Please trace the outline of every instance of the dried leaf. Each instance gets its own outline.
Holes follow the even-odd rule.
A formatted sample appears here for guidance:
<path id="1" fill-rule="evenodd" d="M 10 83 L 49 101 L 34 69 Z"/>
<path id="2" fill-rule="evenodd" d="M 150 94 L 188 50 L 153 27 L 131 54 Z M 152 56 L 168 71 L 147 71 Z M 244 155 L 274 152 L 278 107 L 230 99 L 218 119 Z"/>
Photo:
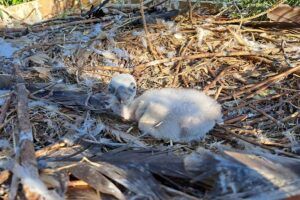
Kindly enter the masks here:
<path id="1" fill-rule="evenodd" d="M 132 143 L 138 146 L 142 147 L 146 147 L 147 145 L 137 137 L 134 136 L 124 132 L 110 128 L 106 128 L 111 132 L 112 135 L 113 133 L 114 137 L 117 137 L 120 142 L 121 139 L 127 142 L 128 143 Z"/>
<path id="2" fill-rule="evenodd" d="M 28 60 L 40 65 L 47 65 L 45 64 L 51 60 L 51 59 L 47 54 L 41 53 L 37 53 L 39 54 L 36 54 L 32 56 L 29 57 Z"/>
<path id="3" fill-rule="evenodd" d="M 44 78 L 50 79 L 50 77 L 52 77 L 51 73 L 51 69 L 46 67 L 33 67 L 33 69 L 37 71 L 39 73 L 39 77 L 43 79 L 46 79 Z"/>
<path id="4" fill-rule="evenodd" d="M 69 187 L 67 192 L 66 195 L 66 199 L 69 200 L 100 200 L 102 199 L 96 191 L 90 187 L 79 187 L 81 188 L 73 187 Z"/>
<path id="5" fill-rule="evenodd" d="M 60 187 L 60 185 L 59 181 L 55 179 L 56 178 L 48 174 L 42 173 L 40 174 L 40 178 L 48 188 L 56 188 Z"/>
<path id="6" fill-rule="evenodd" d="M 91 166 L 87 164 L 81 163 L 70 169 L 72 174 L 79 179 L 83 180 L 96 190 L 101 192 L 104 193 L 109 194 L 116 197 L 116 198 L 120 200 L 124 200 L 126 198 L 125 197 L 119 189 L 108 179 Z"/>
<path id="7" fill-rule="evenodd" d="M 0 174 L 0 185 L 4 183 L 6 181 L 7 181 L 10 175 L 10 172 L 7 170 L 3 170 L 5 171 L 1 171 Z"/>
<path id="8" fill-rule="evenodd" d="M 243 78 L 241 74 L 237 73 L 233 73 L 233 77 L 238 80 L 242 82 L 243 83 L 247 83 L 247 81 L 244 77 Z"/>
<path id="9" fill-rule="evenodd" d="M 98 170 L 102 174 L 120 184 L 126 188 L 130 191 L 138 195 L 146 197 L 152 199 L 167 199 L 168 197 L 161 188 L 159 182 L 155 180 L 151 173 L 145 169 L 141 165 L 129 164 L 111 164 L 104 162 L 91 163 L 94 168 Z"/>
<path id="10" fill-rule="evenodd" d="M 288 22 L 299 23 L 300 21 L 300 7 L 292 7 L 286 4 L 285 4 L 278 6 L 278 7 L 267 14 L 267 17 L 273 21 L 278 22 Z"/>
<path id="11" fill-rule="evenodd" d="M 116 55 L 113 53 L 109 51 L 101 51 L 102 56 L 108 59 L 115 60 L 117 59 Z"/>

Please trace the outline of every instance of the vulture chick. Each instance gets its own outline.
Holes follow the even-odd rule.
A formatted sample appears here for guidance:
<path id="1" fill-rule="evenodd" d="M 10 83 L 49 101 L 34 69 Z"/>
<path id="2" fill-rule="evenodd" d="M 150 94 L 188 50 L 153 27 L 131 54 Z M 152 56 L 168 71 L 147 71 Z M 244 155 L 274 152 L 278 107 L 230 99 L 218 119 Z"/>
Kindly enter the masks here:
<path id="1" fill-rule="evenodd" d="M 136 83 L 133 77 L 128 74 L 121 74 L 114 77 L 113 78 L 109 85 L 109 91 L 116 95 L 116 96 L 120 101 L 120 108 L 117 114 L 127 120 L 137 121 L 139 129 L 145 134 L 150 134 L 156 138 L 172 140 L 176 142 L 188 142 L 201 139 L 215 126 L 216 122 L 221 122 L 222 120 L 221 106 L 218 102 L 203 93 L 193 89 L 166 88 L 160 89 L 154 89 L 147 91 L 136 99 L 134 99 L 136 92 Z"/>

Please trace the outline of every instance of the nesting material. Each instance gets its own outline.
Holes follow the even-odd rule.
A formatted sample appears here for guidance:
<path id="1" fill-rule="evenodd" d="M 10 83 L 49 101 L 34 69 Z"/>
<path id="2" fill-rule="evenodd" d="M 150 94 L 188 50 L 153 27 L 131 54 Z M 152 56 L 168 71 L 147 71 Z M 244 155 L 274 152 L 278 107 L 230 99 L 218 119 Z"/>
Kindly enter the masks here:
<path id="1" fill-rule="evenodd" d="M 292 175 L 299 159 L 300 102 L 299 97 L 300 84 L 299 80 L 300 30 L 290 23 L 260 22 L 258 17 L 233 20 L 226 18 L 233 7 L 213 13 L 201 5 L 193 6 L 192 18 L 184 13 L 171 21 L 158 20 L 152 24 L 146 19 L 162 11 L 166 5 L 145 1 L 144 15 L 147 23 L 138 25 L 140 5 L 132 9 L 124 6 L 117 10 L 109 7 L 103 18 L 83 19 L 80 12 L 52 19 L 29 27 L 0 30 L 3 43 L 16 48 L 9 53 L 0 50 L 0 90 L 15 89 L 16 80 L 24 82 L 29 98 L 19 110 L 18 91 L 10 91 L 10 95 L 3 94 L 0 119 L 0 128 L 2 139 L 6 139 L 13 148 L 0 147 L 1 157 L 14 159 L 15 153 L 22 148 L 13 141 L 19 131 L 32 126 L 34 152 L 30 150 L 20 151 L 29 161 L 36 160 L 41 177 L 44 172 L 58 184 L 47 185 L 50 190 L 57 191 L 62 198 L 67 194 L 80 194 L 82 198 L 91 199 L 87 191 L 92 191 L 105 199 L 107 194 L 122 199 L 121 193 L 128 199 L 140 198 L 157 199 L 235 199 L 252 198 L 285 199 L 299 194 L 299 176 Z M 160 88 L 192 88 L 205 93 L 221 103 L 224 124 L 213 129 L 201 142 L 169 145 L 169 137 L 179 138 L 173 130 L 189 130 L 191 122 L 181 123 L 179 128 L 169 124 L 172 129 L 165 131 L 166 116 L 161 116 L 164 110 L 152 107 L 164 107 L 164 99 L 168 99 L 167 110 L 178 104 L 182 105 L 182 99 L 176 100 L 177 96 L 188 98 L 186 94 L 179 89 L 162 98 L 141 102 L 145 95 L 166 90 Z M 24 191 L 14 177 L 20 178 L 22 185 L 29 185 L 15 172 L 1 171 L 0 198 L 5 199 L 16 190 L 17 199 L 25 196 Z M 254 154 L 261 158 L 262 153 L 282 155 L 276 161 L 246 159 L 247 155 L 229 155 L 233 159 L 225 160 L 206 153 L 202 158 L 198 156 L 182 161 L 187 153 L 199 153 L 198 146 L 223 157 L 222 151 L 245 151 L 252 159 Z M 156 123 L 140 125 L 140 132 L 133 123 L 126 123 L 111 115 L 111 110 L 128 118 L 132 117 L 138 122 L 158 111 L 160 119 Z M 203 105 L 201 92 L 197 92 L 201 98 L 196 98 L 201 107 L 192 106 L 190 102 L 186 103 L 195 115 L 212 114 L 210 106 Z M 115 73 L 128 73 L 122 82 L 113 82 L 115 91 L 111 90 L 108 95 L 104 92 Z M 198 139 L 204 136 L 210 128 L 198 135 L 184 138 L 178 141 Z M 271 162 L 273 172 L 256 170 L 256 165 L 270 167 Z M 178 119 L 183 119 L 188 112 L 180 110 L 173 115 Z M 141 133 L 153 129 L 152 137 L 139 137 Z M 288 159 L 285 163 L 295 163 L 291 166 L 280 166 L 284 156 Z M 132 113 L 126 112 L 134 102 L 138 105 Z M 29 114 L 26 121 L 17 115 L 23 113 Z M 243 165 L 227 165 L 236 159 Z M 137 84 L 140 97 L 135 98 Z M 58 91 L 59 83 L 65 86 Z M 142 111 L 137 119 L 136 111 Z M 284 172 L 292 176 L 280 176 Z M 8 174 L 6 179 L 2 178 L 4 173 Z M 179 123 L 173 119 L 167 122 Z M 200 112 L 202 107 L 208 110 Z M 128 74 L 134 74 L 135 79 Z M 9 80 L 4 79 L 9 74 Z M 246 165 L 249 169 L 243 170 Z"/>

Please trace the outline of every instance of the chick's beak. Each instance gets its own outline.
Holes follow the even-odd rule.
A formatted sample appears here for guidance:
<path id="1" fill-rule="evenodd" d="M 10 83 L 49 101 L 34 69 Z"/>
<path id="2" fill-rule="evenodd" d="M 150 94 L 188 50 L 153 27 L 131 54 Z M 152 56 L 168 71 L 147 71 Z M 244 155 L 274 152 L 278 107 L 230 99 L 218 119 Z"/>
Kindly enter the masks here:
<path id="1" fill-rule="evenodd" d="M 129 95 L 127 89 L 123 86 L 121 86 L 117 88 L 115 95 L 120 103 L 126 103 L 129 97 Z"/>

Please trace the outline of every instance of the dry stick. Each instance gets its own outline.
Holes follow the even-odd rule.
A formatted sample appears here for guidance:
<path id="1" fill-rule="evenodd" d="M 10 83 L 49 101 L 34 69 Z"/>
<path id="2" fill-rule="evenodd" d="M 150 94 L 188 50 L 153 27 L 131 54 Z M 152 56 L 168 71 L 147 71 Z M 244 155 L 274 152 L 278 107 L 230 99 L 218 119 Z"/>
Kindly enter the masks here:
<path id="1" fill-rule="evenodd" d="M 253 97 L 260 92 L 263 91 L 268 88 L 272 85 L 273 85 L 273 82 L 270 83 L 263 86 L 257 90 L 251 93 L 243 98 L 245 100 L 249 99 Z"/>
<path id="2" fill-rule="evenodd" d="M 0 131 L 9 123 L 16 117 L 13 116 L 11 117 L 3 122 L 4 123 L 0 124 Z"/>
<path id="3" fill-rule="evenodd" d="M 163 0 L 158 2 L 155 4 L 151 4 L 153 5 L 149 6 L 146 8 L 144 9 L 149 10 L 155 8 L 156 8 L 161 5 L 168 1 L 169 0 Z M 144 5 L 146 4 L 145 2 Z"/>
<path id="4" fill-rule="evenodd" d="M 286 71 L 274 76 L 267 79 L 251 87 L 244 90 L 238 92 L 233 95 L 235 97 L 237 97 L 245 93 L 252 92 L 254 90 L 269 84 L 273 83 L 279 79 L 289 75 L 299 70 L 300 70 L 300 65 L 297 66 L 293 68 L 291 68 Z M 233 97 L 229 97 L 230 100 Z M 226 100 L 228 99 L 224 99 L 222 100 Z"/>
<path id="5" fill-rule="evenodd" d="M 217 100 L 218 99 L 220 94 L 221 94 L 223 87 L 223 85 L 221 85 L 217 90 L 215 94 L 214 99 Z"/>
<path id="6" fill-rule="evenodd" d="M 210 53 L 202 53 L 194 55 L 181 56 L 179 57 L 167 58 L 159 60 L 155 60 L 144 64 L 137 65 L 134 70 L 134 73 L 139 73 L 149 67 L 152 66 L 164 63 L 179 61 L 184 60 L 190 60 L 202 58 L 221 57 L 227 57 L 246 56 L 254 56 L 254 55 L 258 56 L 263 54 L 264 55 L 266 54 L 264 53 L 258 53 L 246 51 L 241 51 L 237 52 L 228 52 Z"/>
<path id="7" fill-rule="evenodd" d="M 26 88 L 25 83 L 22 77 L 21 77 L 19 68 L 16 64 L 14 67 L 16 79 L 19 82 L 16 84 L 17 102 L 17 109 L 18 127 L 18 131 L 15 136 L 16 140 L 16 144 L 18 147 L 16 151 L 16 157 L 15 155 L 16 162 L 20 164 L 28 172 L 28 176 L 34 179 L 39 179 L 38 169 L 37 168 L 37 164 L 33 142 L 32 127 L 30 121 L 29 115 L 28 100 L 28 92 Z M 36 196 L 36 194 L 30 190 L 31 185 L 23 185 L 23 190 L 27 199 L 31 199 L 32 195 Z M 12 179 L 16 179 L 16 175 L 14 174 Z M 10 193 L 11 198 L 13 194 Z"/>
<path id="8" fill-rule="evenodd" d="M 28 92 L 25 86 L 25 83 L 19 83 L 16 85 L 17 93 L 17 98 L 18 102 L 17 107 L 17 112 L 19 132 L 17 136 L 17 143 L 19 147 L 19 152 L 17 152 L 16 156 L 19 157 L 20 161 L 20 165 L 27 169 L 30 174 L 30 176 L 34 177 L 35 179 L 39 177 L 37 166 L 37 162 L 35 156 L 35 152 L 33 142 L 32 128 L 31 125 L 29 118 L 28 99 Z M 26 196 L 29 197 L 33 194 L 30 191 L 30 186 L 28 185 L 24 185 L 23 188 Z"/>
<path id="9" fill-rule="evenodd" d="M 171 193 L 173 193 L 177 195 L 179 195 L 183 197 L 186 197 L 184 198 L 182 199 L 193 200 L 199 200 L 199 198 L 183 192 L 184 191 L 177 190 L 173 188 L 163 185 L 162 184 L 162 188 L 167 191 Z"/>
<path id="10" fill-rule="evenodd" d="M 61 25 L 47 26 L 34 28 L 31 30 L 30 31 L 34 32 L 38 32 L 48 30 L 48 29 L 51 30 L 55 30 L 64 28 L 69 26 L 73 26 L 83 24 L 95 23 L 99 22 L 103 22 L 103 19 L 88 19 L 84 20 L 76 21 L 60 24 Z"/>
<path id="11" fill-rule="evenodd" d="M 273 61 L 266 58 L 255 56 L 248 56 L 248 58 L 253 60 L 256 61 L 262 62 L 266 64 L 271 65 L 273 64 Z"/>
<path id="12" fill-rule="evenodd" d="M 238 116 L 234 118 L 226 120 L 225 122 L 224 120 L 224 124 L 232 124 L 236 122 L 240 122 L 248 118 L 248 115 L 245 114 L 245 115 Z"/>
<path id="13" fill-rule="evenodd" d="M 82 24 L 92 23 L 101 22 L 104 20 L 100 19 L 86 19 L 88 20 L 72 21 L 74 22 L 63 23 L 59 25 L 50 26 L 32 27 L 21 28 L 7 29 L 0 30 L 0 34 L 2 32 L 8 33 L 15 32 L 38 32 L 48 30 L 54 30 L 63 28 L 68 26 L 72 26 Z"/>
<path id="14" fill-rule="evenodd" d="M 84 20 L 87 18 L 80 16 L 65 16 L 61 17 L 57 17 L 48 19 L 49 20 L 44 20 L 40 22 L 33 24 L 32 27 L 34 27 L 43 26 L 44 24 L 48 25 L 49 24 L 55 24 L 53 23 L 61 24 L 66 21 L 68 22 L 78 20 Z"/>
<path id="15" fill-rule="evenodd" d="M 40 89 L 33 92 L 29 94 L 30 99 L 32 96 L 34 99 L 34 95 L 38 94 L 38 93 L 46 91 L 50 89 L 51 88 L 52 88 L 60 82 L 58 80 L 57 82 L 51 83 L 44 87 L 40 88 Z"/>
<path id="16" fill-rule="evenodd" d="M 240 19 L 236 19 L 227 21 L 216 21 L 212 23 L 218 24 L 222 24 L 239 23 L 243 23 L 259 17 L 264 15 L 274 10 L 281 4 L 285 2 L 287 0 L 280 0 L 269 9 L 263 12 L 253 16 L 245 18 Z"/>
<path id="17" fill-rule="evenodd" d="M 188 1 L 189 11 L 189 17 L 192 24 L 193 24 L 193 8 L 191 2 L 191 0 L 186 0 Z"/>
<path id="18" fill-rule="evenodd" d="M 292 114 L 286 117 L 281 120 L 282 122 L 286 122 L 290 120 L 291 119 L 293 119 L 299 116 L 300 116 L 300 112 L 298 111 L 297 111 Z"/>
<path id="19" fill-rule="evenodd" d="M 244 46 L 248 49 L 249 49 L 249 47 L 247 43 L 242 37 L 242 35 L 237 32 L 233 30 L 231 29 L 233 28 L 227 27 L 226 27 L 227 29 L 233 36 L 238 43 L 239 45 Z"/>
<path id="20" fill-rule="evenodd" d="M 111 8 L 119 10 L 130 9 L 138 9 L 140 8 L 140 4 L 136 3 L 137 4 L 122 4 L 119 3 L 115 4 L 107 4 L 106 8 Z M 146 3 L 144 3 L 144 7 L 143 5 L 144 9 L 148 9 L 149 8 L 145 6 Z"/>
<path id="21" fill-rule="evenodd" d="M 252 120 L 251 119 L 247 121 L 247 125 L 252 126 L 257 124 L 261 122 L 263 122 L 267 120 L 268 120 L 268 118 L 264 116 L 255 118 Z"/>
<path id="22" fill-rule="evenodd" d="M 176 67 L 174 78 L 172 82 L 172 86 L 175 87 L 177 85 L 179 73 L 180 69 L 182 65 L 182 61 L 179 61 L 179 62 Z M 193 41 L 194 39 L 195 38 L 191 38 L 190 40 L 186 45 L 182 51 L 180 56 L 184 56 L 186 53 L 186 51 Z"/>
<path id="23" fill-rule="evenodd" d="M 277 126 L 282 126 L 282 123 L 281 123 L 273 117 L 268 114 L 264 111 L 255 107 L 255 106 L 251 104 L 247 105 L 254 110 L 260 113 L 268 118 L 277 124 Z"/>
<path id="24" fill-rule="evenodd" d="M 148 48 L 150 52 L 154 57 L 155 59 L 157 56 L 156 52 L 155 52 L 151 42 L 149 38 L 149 34 L 147 26 L 145 17 L 144 12 L 144 8 L 143 4 L 144 6 L 143 0 L 140 0 L 140 9 L 143 25 L 145 33 L 145 36 L 148 44 Z"/>
<path id="25" fill-rule="evenodd" d="M 247 101 L 245 100 L 246 98 L 245 99 L 244 97 L 244 101 L 236 106 L 232 107 L 230 107 L 230 110 L 224 111 L 224 115 L 225 113 L 228 114 L 227 112 L 231 110 L 235 110 L 243 108 L 247 106 L 248 104 L 253 103 L 258 103 L 266 101 L 268 101 L 279 98 L 289 93 L 280 93 L 282 94 L 277 94 L 269 97 L 252 101 Z"/>
<path id="26" fill-rule="evenodd" d="M 211 88 L 215 86 L 217 82 L 218 81 L 224 76 L 227 71 L 233 67 L 235 66 L 231 65 L 227 67 L 221 71 L 209 85 L 205 86 L 206 87 L 202 90 L 205 92 L 206 92 Z"/>
<path id="27" fill-rule="evenodd" d="M 52 153 L 57 151 L 61 148 L 66 146 L 66 143 L 62 142 L 58 143 L 54 143 L 53 145 L 47 146 L 35 152 L 36 157 L 39 158 L 43 156 L 43 157 L 48 156 Z"/>
<path id="28" fill-rule="evenodd" d="M 12 97 L 12 93 L 10 93 L 1 109 L 0 120 L 0 128 L 4 122 L 5 118 L 6 118 L 6 114 L 8 109 L 9 108 Z"/>
<path id="29" fill-rule="evenodd" d="M 266 149 L 270 151 L 275 153 L 276 152 L 283 155 L 291 157 L 300 158 L 299 156 L 292 153 L 281 151 L 275 151 L 277 150 L 273 148 L 257 142 L 255 140 L 248 138 L 242 136 L 233 132 L 229 129 L 223 125 L 221 127 L 219 124 L 219 128 L 220 126 L 224 131 L 225 129 L 225 134 L 226 132 L 229 136 L 231 135 L 237 138 L 247 142 L 251 144 L 259 146 L 264 149 Z"/>

